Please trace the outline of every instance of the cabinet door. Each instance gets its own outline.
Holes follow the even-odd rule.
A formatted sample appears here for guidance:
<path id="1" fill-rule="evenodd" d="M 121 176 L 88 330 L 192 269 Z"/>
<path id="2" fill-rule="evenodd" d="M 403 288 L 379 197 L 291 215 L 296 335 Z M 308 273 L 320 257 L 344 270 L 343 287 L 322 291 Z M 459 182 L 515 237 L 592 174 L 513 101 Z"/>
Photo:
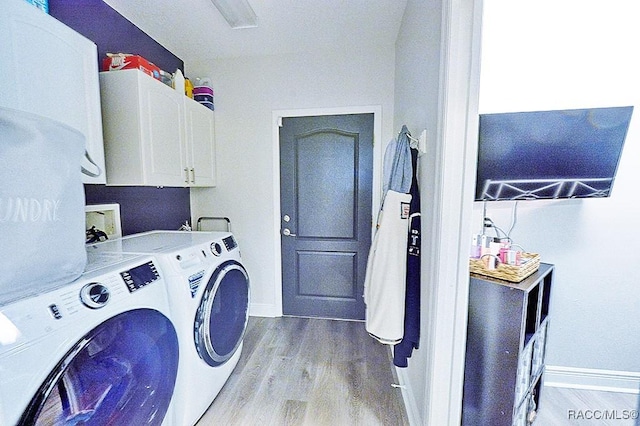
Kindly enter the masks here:
<path id="1" fill-rule="evenodd" d="M 187 145 L 186 150 L 186 164 L 190 171 L 191 186 L 216 186 L 215 153 L 215 142 L 214 113 L 207 108 L 188 98 L 185 98 L 185 111 L 186 129 L 185 129 Z"/>
<path id="2" fill-rule="evenodd" d="M 188 174 L 183 164 L 184 152 L 184 124 L 182 100 L 173 89 L 156 80 L 140 74 L 139 79 L 140 84 L 141 140 L 142 157 L 144 173 L 144 184 L 162 186 L 188 186 Z"/>
<path id="3" fill-rule="evenodd" d="M 86 157 L 82 165 L 92 176 L 83 173 L 84 183 L 106 183 L 98 77 L 97 52 L 95 44 L 37 8 L 22 0 L 2 0 L 0 4 L 0 51 L 3 55 L 0 64 L 0 106 L 38 114 L 61 122 L 81 132 L 86 138 L 87 151 L 92 162 Z"/>

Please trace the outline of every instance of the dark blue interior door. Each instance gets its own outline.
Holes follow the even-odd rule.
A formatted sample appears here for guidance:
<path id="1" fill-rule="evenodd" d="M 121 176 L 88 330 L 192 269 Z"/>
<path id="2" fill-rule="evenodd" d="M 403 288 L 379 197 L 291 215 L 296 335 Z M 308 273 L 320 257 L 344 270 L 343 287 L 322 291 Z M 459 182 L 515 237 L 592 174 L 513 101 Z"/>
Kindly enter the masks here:
<path id="1" fill-rule="evenodd" d="M 373 114 L 342 115 L 284 118 L 280 132 L 281 204 L 283 303 L 283 314 L 346 319 L 364 319 L 363 289 L 367 258 L 371 242 L 373 155 Z"/>
<path id="2" fill-rule="evenodd" d="M 34 396 L 19 422 L 19 425 L 90 425 L 94 426 L 111 425 L 161 425 L 166 414 L 173 394 L 178 365 L 179 350 L 176 332 L 170 320 L 159 311 L 148 309 L 136 309 L 116 315 L 95 328 L 75 344 L 52 372 Z"/>

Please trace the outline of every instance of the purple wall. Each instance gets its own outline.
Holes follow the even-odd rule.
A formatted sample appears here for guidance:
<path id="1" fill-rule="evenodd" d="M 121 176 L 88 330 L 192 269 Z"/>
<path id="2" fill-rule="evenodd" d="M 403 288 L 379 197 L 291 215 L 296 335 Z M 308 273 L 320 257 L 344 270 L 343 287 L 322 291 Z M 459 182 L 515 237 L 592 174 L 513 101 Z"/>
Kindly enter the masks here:
<path id="1" fill-rule="evenodd" d="M 49 0 L 49 14 L 97 44 L 99 67 L 107 52 L 118 53 L 118 52 L 139 54 L 166 71 L 173 72 L 177 69 L 184 71 L 184 62 L 170 52 L 101 0 Z M 190 220 L 190 192 L 188 188 L 122 187 L 110 187 L 102 185 L 85 185 L 86 204 L 95 204 L 116 203 L 120 204 L 122 230 L 124 235 L 158 229 L 163 230 L 177 230 L 185 221 Z"/>
<path id="2" fill-rule="evenodd" d="M 101 70 L 101 63 L 107 52 L 112 53 L 131 53 L 141 55 L 165 71 L 173 73 L 178 67 L 184 74 L 184 64 L 182 60 L 173 54 L 101 0 L 49 0 L 49 14 L 97 44 L 99 65 Z"/>
<path id="3" fill-rule="evenodd" d="M 99 185 L 85 185 L 86 205 L 116 203 L 120 204 L 122 232 L 125 235 L 152 230 L 177 230 L 187 221 L 191 222 L 190 217 L 190 195 L 189 190 L 184 188 L 128 187 L 122 187 Z"/>

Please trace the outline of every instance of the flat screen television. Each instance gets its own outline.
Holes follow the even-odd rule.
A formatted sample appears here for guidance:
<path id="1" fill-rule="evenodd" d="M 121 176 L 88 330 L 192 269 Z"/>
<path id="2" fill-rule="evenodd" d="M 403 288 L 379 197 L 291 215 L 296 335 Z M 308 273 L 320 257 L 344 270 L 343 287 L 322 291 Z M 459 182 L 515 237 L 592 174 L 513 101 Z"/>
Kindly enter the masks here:
<path id="1" fill-rule="evenodd" d="M 598 198 L 610 196 L 633 110 L 632 106 L 562 110 L 481 114 L 479 124 L 479 142 L 475 201 L 547 199 L 576 198 Z"/>

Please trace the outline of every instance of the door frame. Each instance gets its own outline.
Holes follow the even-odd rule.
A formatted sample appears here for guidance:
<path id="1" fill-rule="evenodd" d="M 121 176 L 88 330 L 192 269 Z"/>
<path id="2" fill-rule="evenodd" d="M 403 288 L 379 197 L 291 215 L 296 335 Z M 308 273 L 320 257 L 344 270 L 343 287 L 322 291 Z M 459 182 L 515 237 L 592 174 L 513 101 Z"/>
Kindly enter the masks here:
<path id="1" fill-rule="evenodd" d="M 277 110 L 272 111 L 273 166 L 274 214 L 273 220 L 274 240 L 274 285 L 273 290 L 275 297 L 275 316 L 283 317 L 282 278 L 282 254 L 281 250 L 282 236 L 280 232 L 281 216 L 280 189 L 280 128 L 282 124 L 282 118 L 330 115 L 369 114 L 374 113 L 374 126 L 373 133 L 374 137 L 373 156 L 372 209 L 372 217 L 376 218 L 381 200 L 382 178 L 382 155 L 383 151 L 382 134 L 382 105 L 377 105 L 365 106 L 342 107 Z M 371 234 L 373 239 L 375 227 L 375 220 L 372 221 Z"/>

